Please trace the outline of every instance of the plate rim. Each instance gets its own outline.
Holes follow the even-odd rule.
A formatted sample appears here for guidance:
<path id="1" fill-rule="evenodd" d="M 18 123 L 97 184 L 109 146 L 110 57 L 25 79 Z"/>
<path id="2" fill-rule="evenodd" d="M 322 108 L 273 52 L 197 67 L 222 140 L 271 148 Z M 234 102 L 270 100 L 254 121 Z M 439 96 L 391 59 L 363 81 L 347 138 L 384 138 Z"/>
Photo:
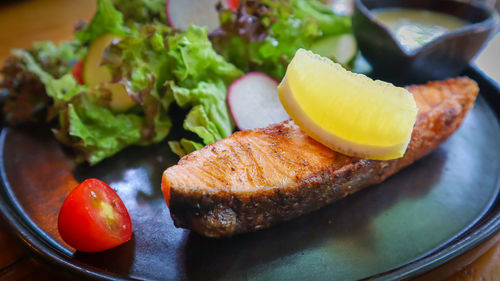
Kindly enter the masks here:
<path id="1" fill-rule="evenodd" d="M 396 268 L 374 276 L 369 277 L 363 280 L 408 280 L 424 274 L 460 256 L 477 247 L 490 238 L 500 230 L 500 194 L 497 193 L 497 197 L 493 199 L 488 210 L 478 217 L 471 227 L 467 229 L 453 239 L 428 254 L 408 263 Z M 474 80 L 479 84 L 488 85 L 487 89 L 480 92 L 492 109 L 497 118 L 497 120 L 500 124 L 500 85 L 475 65 L 471 65 L 461 74 L 467 76 Z M 500 189 L 500 170 L 496 180 L 496 189 Z M 493 93 L 484 95 L 484 91 Z M 410 270 L 404 271 L 408 266 Z"/>
<path id="2" fill-rule="evenodd" d="M 13 195 L 6 174 L 4 166 L 4 152 L 3 149 L 0 153 L 0 178 L 2 190 L 0 192 L 0 221 L 9 235 L 19 242 L 39 259 L 51 265 L 65 270 L 80 276 L 100 280 L 139 280 L 129 276 L 125 277 L 85 263 L 74 259 L 50 244 L 51 238 L 41 233 L 35 223 L 23 216 L 19 206 L 12 199 Z M 488 210 L 482 213 L 470 227 L 445 243 L 427 254 L 393 269 L 367 277 L 362 280 L 408 280 L 428 272 L 470 251 L 489 239 L 500 230 L 500 196 L 497 192 L 497 197 L 492 199 Z M 471 77 L 479 84 L 488 86 L 481 93 L 494 112 L 500 124 L 500 85 L 474 65 L 470 65 L 462 74 Z M 9 127 L 0 128 L 0 147 L 3 147 Z M 495 187 L 500 189 L 500 170 Z M 483 92 L 492 92 L 487 94 Z"/>

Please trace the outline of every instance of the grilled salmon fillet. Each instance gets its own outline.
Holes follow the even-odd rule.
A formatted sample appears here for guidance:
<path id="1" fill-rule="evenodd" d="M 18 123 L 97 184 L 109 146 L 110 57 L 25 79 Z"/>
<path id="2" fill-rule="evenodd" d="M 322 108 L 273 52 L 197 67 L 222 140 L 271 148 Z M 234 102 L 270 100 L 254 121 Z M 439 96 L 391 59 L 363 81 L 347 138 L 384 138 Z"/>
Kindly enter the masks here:
<path id="1" fill-rule="evenodd" d="M 308 136 L 292 121 L 272 125 L 265 128 L 238 132 L 229 137 L 183 157 L 178 164 L 167 169 L 163 174 L 162 189 L 173 220 L 177 227 L 188 228 L 208 237 L 224 237 L 265 228 L 312 211 L 355 192 L 367 186 L 379 183 L 403 168 L 429 153 L 443 142 L 458 128 L 467 112 L 471 108 L 478 93 L 478 85 L 470 78 L 456 78 L 443 81 L 433 82 L 423 85 L 406 87 L 414 95 L 419 111 L 410 142 L 404 157 L 387 161 L 361 159 L 347 156 L 331 150 Z"/>

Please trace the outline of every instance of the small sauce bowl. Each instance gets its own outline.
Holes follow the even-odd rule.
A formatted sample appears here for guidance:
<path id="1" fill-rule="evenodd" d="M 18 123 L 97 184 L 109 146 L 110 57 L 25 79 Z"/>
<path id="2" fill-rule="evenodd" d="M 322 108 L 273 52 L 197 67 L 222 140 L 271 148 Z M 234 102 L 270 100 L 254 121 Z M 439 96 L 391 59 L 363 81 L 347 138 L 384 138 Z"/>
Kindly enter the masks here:
<path id="1" fill-rule="evenodd" d="M 498 13 L 493 9 L 478 3 L 470 3 L 451 0 L 409 0 L 405 1 L 391 0 L 355 0 L 354 13 L 352 19 L 353 31 L 362 55 L 370 62 L 374 70 L 373 76 L 377 78 L 387 80 L 397 84 L 418 83 L 430 80 L 443 79 L 460 74 L 475 56 L 495 33 L 498 26 Z M 371 10 L 383 8 L 407 8 L 429 10 L 451 15 L 470 23 L 462 27 L 446 33 L 417 49 L 412 51 L 405 50 L 394 36 L 387 26 L 377 20 Z"/>

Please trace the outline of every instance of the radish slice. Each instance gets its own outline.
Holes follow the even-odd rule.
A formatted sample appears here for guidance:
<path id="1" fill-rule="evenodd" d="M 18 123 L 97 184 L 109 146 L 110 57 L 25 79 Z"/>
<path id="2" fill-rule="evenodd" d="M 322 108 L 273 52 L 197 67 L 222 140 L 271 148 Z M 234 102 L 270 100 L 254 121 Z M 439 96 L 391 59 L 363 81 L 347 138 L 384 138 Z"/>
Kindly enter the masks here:
<path id="1" fill-rule="evenodd" d="M 278 123 L 290 119 L 283 107 L 279 99 L 277 88 L 278 82 L 264 73 L 256 72 L 246 74 L 233 82 L 228 90 L 227 100 L 231 114 L 237 126 L 240 130 L 245 130 L 265 127 L 271 124 Z"/>
<path id="2" fill-rule="evenodd" d="M 219 26 L 218 12 L 216 10 L 216 6 L 218 2 L 225 2 L 218 0 L 166 0 L 166 13 L 169 25 L 177 29 L 185 30 L 192 24 L 200 26 L 208 26 L 208 32 L 211 32 Z"/>

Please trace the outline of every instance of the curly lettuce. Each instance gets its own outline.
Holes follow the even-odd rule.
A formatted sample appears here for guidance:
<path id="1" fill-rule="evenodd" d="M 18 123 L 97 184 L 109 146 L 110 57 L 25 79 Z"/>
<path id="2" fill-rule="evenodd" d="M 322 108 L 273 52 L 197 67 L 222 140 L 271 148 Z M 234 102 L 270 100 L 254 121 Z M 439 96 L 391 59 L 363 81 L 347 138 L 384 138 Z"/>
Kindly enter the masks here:
<path id="1" fill-rule="evenodd" d="M 83 44 L 87 44 L 98 38 L 100 36 L 106 33 L 109 33 L 122 36 L 127 34 L 129 30 L 124 24 L 124 18 L 122 13 L 115 8 L 110 0 L 97 0 L 97 10 L 89 25 L 86 26 L 81 30 L 75 34 L 75 39 L 79 41 Z"/>
<path id="2" fill-rule="evenodd" d="M 197 134 L 203 139 L 205 144 L 209 144 L 219 139 L 229 136 L 233 131 L 233 125 L 227 107 L 226 100 L 227 86 L 243 73 L 232 64 L 227 62 L 224 58 L 216 53 L 207 37 L 205 28 L 191 26 L 185 33 L 169 38 L 169 61 L 172 66 L 172 75 L 167 81 L 175 100 L 179 106 L 184 107 L 188 106 L 193 108 L 184 122 L 184 128 Z M 212 136 L 212 140 L 195 129 L 195 125 L 201 122 L 206 122 L 205 126 Z M 194 120 L 194 115 L 199 122 L 187 122 L 190 120 Z"/>
<path id="3" fill-rule="evenodd" d="M 279 79 L 283 77 L 287 66 L 297 50 L 301 48 L 310 49 L 315 42 L 332 36 L 351 33 L 351 23 L 349 17 L 337 15 L 327 6 L 318 0 L 247 0 L 235 11 L 228 9 L 220 11 L 220 17 L 221 27 L 213 32 L 210 36 L 216 50 L 228 60 L 244 71 L 261 71 Z"/>
<path id="4" fill-rule="evenodd" d="M 175 32 L 166 26 L 158 25 L 143 26 L 139 33 L 124 38 L 117 44 L 111 47 L 104 60 L 104 64 L 111 70 L 113 80 L 126 86 L 135 99 L 141 101 L 145 95 L 151 96 L 161 107 L 161 111 L 166 112 L 172 103 L 189 110 L 183 123 L 184 129 L 197 135 L 198 139 L 179 142 L 170 142 L 173 151 L 180 155 L 190 152 L 195 149 L 231 135 L 234 127 L 227 108 L 226 101 L 227 86 L 243 73 L 216 53 L 207 37 L 205 29 L 200 27 L 192 26 L 185 32 Z"/>
<path id="5" fill-rule="evenodd" d="M 167 22 L 165 11 L 165 0 L 112 0 L 114 6 L 118 10 L 124 15 L 125 21 L 127 25 L 144 24 L 149 24 L 154 22 L 165 23 Z"/>
<path id="6" fill-rule="evenodd" d="M 310 47 L 314 43 L 329 37 L 350 33 L 350 18 L 335 15 L 318 0 L 290 0 L 286 1 L 264 0 L 249 0 L 235 12 L 231 10 L 220 11 L 222 26 L 208 38 L 204 28 L 193 26 L 182 32 L 167 26 L 163 0 L 97 0 L 97 11 L 90 23 L 79 30 L 75 35 L 75 40 L 58 46 L 50 42 L 37 43 L 30 51 L 17 50 L 2 72 L 4 77 L 1 86 L 9 91 L 4 108 L 7 118 L 14 122 L 34 119 L 45 110 L 45 120 L 52 120 L 53 131 L 58 140 L 75 149 L 80 157 L 93 165 L 131 145 L 149 145 L 166 139 L 172 126 L 171 106 L 180 107 L 185 114 L 182 118 L 183 138 L 169 142 L 171 149 L 180 156 L 184 155 L 232 134 L 234 126 L 227 107 L 226 95 L 229 84 L 242 75 L 244 71 L 259 70 L 278 78 L 282 77 L 289 62 L 297 49 Z M 101 64 L 110 71 L 111 81 L 102 82 L 94 86 L 82 85 L 73 77 L 72 68 L 75 62 L 84 59 L 92 43 L 104 34 L 113 34 L 120 38 L 105 50 Z M 128 102 L 133 101 L 131 106 L 120 108 L 112 107 L 116 87 L 121 87 Z"/>
<path id="7" fill-rule="evenodd" d="M 51 104 L 51 98 L 58 97 L 68 97 L 77 93 L 80 89 L 76 89 L 76 82 L 71 75 L 71 69 L 73 64 L 85 55 L 86 49 L 77 42 L 64 42 L 57 46 L 52 42 L 39 42 L 34 44 L 32 50 L 12 50 L 12 56 L 6 62 L 1 72 L 4 78 L 0 81 L 0 88 L 4 88 L 7 93 L 6 101 L 4 101 L 3 112 L 6 119 L 9 123 L 14 124 L 25 122 L 35 122 L 38 120 L 51 120 L 53 116 L 50 112 L 47 116 L 47 109 Z"/>
<path id="8" fill-rule="evenodd" d="M 95 164 L 131 145 L 148 145 L 162 141 L 168 134 L 172 125 L 171 120 L 167 113 L 169 104 L 161 93 L 166 89 L 156 78 L 162 73 L 162 65 L 165 60 L 166 53 L 161 44 L 165 38 L 172 35 L 173 31 L 168 27 L 157 28 L 149 27 L 144 27 L 124 37 L 115 45 L 110 46 L 103 60 L 102 64 L 110 70 L 114 78 L 109 82 L 103 82 L 93 88 L 89 88 L 65 102 L 59 113 L 59 125 L 54 131 L 58 140 L 74 148 L 91 164 Z M 120 84 L 123 86 L 127 95 L 131 97 L 135 105 L 125 109 L 118 110 L 110 106 L 113 99 L 118 97 L 111 95 L 112 87 Z"/>

